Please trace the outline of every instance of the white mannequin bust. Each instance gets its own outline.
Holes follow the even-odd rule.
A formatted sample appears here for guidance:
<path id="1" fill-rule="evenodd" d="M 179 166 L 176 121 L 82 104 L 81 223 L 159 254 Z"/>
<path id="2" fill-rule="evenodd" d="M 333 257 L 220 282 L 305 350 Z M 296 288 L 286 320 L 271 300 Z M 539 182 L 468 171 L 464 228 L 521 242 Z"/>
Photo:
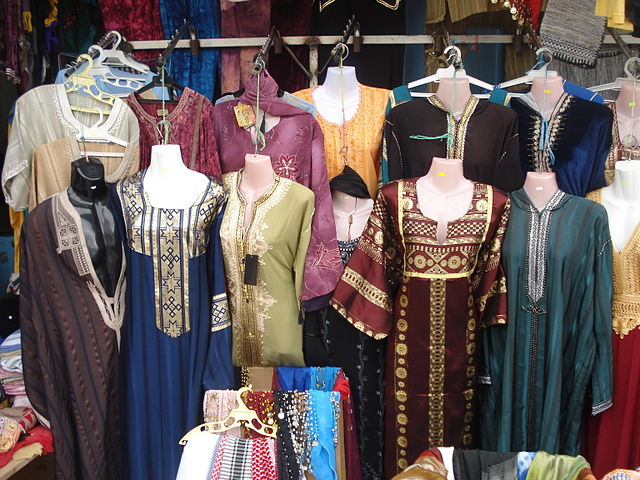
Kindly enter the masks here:
<path id="1" fill-rule="evenodd" d="M 602 190 L 602 201 L 607 211 L 609 219 L 609 227 L 613 244 L 617 251 L 621 251 L 624 247 L 640 221 L 640 161 L 618 161 L 615 165 L 615 177 L 613 183 Z"/>
<path id="2" fill-rule="evenodd" d="M 546 77 L 534 77 L 532 81 L 532 85 L 530 93 L 541 110 L 541 113 L 545 119 L 549 120 L 552 112 L 562 96 L 564 92 L 564 82 L 562 77 L 557 75 L 550 75 Z"/>
<path id="3" fill-rule="evenodd" d="M 468 78 L 464 77 L 460 78 L 440 78 L 436 94 L 440 100 L 456 118 L 460 117 L 468 101 L 472 94 L 470 88 Z M 452 99 L 454 103 L 452 104 Z"/>
<path id="4" fill-rule="evenodd" d="M 463 176 L 463 164 L 461 159 L 449 159 L 434 157 L 430 168 L 426 175 L 418 179 L 416 185 L 418 202 L 421 213 L 428 218 L 437 221 L 437 242 L 442 243 L 446 240 L 448 224 L 451 221 L 461 217 L 468 211 L 473 197 L 474 184 Z"/>
<path id="5" fill-rule="evenodd" d="M 343 124 L 340 67 L 329 67 L 327 73 L 324 83 L 312 92 L 313 101 L 320 115 L 328 122 L 340 125 Z M 360 100 L 360 90 L 358 81 L 356 75 L 355 67 L 349 66 L 342 66 L 342 90 L 344 98 L 344 113 L 345 121 L 349 121 L 357 112 Z"/>
<path id="6" fill-rule="evenodd" d="M 244 223 L 245 229 L 250 224 L 252 215 L 252 204 L 271 187 L 275 180 L 275 173 L 269 156 L 263 155 L 246 154 L 244 168 L 241 172 L 241 178 L 239 186 L 239 191 L 246 203 Z"/>
<path id="7" fill-rule="evenodd" d="M 143 187 L 148 196 L 151 205 L 157 208 L 174 209 L 183 209 L 191 207 L 205 191 L 209 183 L 207 176 L 187 168 L 183 162 L 180 145 L 153 145 L 151 151 L 151 160 L 143 181 Z"/>
<path id="8" fill-rule="evenodd" d="M 525 182 L 523 187 L 529 198 L 532 202 L 535 208 L 540 211 L 545 208 L 548 203 L 559 188 L 557 183 L 556 174 L 553 172 L 527 172 Z"/>
<path id="9" fill-rule="evenodd" d="M 635 146 L 640 142 L 640 125 L 638 121 L 640 117 L 640 83 L 635 85 L 631 81 L 622 83 L 620 92 L 615 102 L 615 106 L 620 140 L 624 145 L 630 142 L 625 142 L 626 137 L 631 136 L 635 137 Z M 630 146 L 634 146 L 632 141 Z"/>
<path id="10" fill-rule="evenodd" d="M 337 239 L 340 241 L 349 241 L 360 237 L 366 225 L 374 204 L 373 199 L 367 198 L 358 198 L 337 190 L 332 191 L 332 201 L 336 227 Z"/>

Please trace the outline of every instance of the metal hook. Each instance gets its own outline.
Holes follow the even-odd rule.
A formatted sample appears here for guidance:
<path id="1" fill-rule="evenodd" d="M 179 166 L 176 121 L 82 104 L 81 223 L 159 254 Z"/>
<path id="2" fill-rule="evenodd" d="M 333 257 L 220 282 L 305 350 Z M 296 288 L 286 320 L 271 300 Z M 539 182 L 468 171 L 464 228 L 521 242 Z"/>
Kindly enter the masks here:
<path id="1" fill-rule="evenodd" d="M 462 56 L 461 51 L 459 47 L 453 45 L 449 45 L 444 49 L 443 54 L 446 58 L 447 63 L 453 66 L 457 70 L 463 67 L 462 64 Z"/>
<path id="2" fill-rule="evenodd" d="M 541 68 L 549 64 L 550 64 L 553 59 L 553 55 L 551 50 L 545 47 L 542 47 L 536 50 L 536 57 L 537 63 L 542 61 L 542 66 L 539 68 Z"/>
<path id="3" fill-rule="evenodd" d="M 636 56 L 632 56 L 626 61 L 624 66 L 624 70 L 627 76 L 631 79 L 640 79 L 640 58 Z M 635 64 L 635 67 L 633 71 L 631 70 L 631 66 Z"/>
<path id="4" fill-rule="evenodd" d="M 350 51 L 349 52 L 349 47 L 344 43 L 342 42 L 338 42 L 332 51 L 332 55 L 335 55 L 340 57 L 340 63 L 344 62 L 349 55 Z"/>

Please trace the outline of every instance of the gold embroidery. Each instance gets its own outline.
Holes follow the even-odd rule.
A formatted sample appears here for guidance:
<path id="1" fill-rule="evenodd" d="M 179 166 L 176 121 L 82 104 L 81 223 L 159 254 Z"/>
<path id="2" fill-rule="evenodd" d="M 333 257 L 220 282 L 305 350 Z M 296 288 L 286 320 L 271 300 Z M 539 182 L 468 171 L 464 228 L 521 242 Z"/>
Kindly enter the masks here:
<path id="1" fill-rule="evenodd" d="M 392 306 L 388 294 L 366 280 L 365 278 L 350 267 L 346 267 L 342 276 L 342 281 L 343 281 L 352 287 L 370 302 L 388 312 L 392 312 Z"/>
<path id="2" fill-rule="evenodd" d="M 430 315 L 429 362 L 430 366 L 429 373 L 429 420 L 428 441 L 430 447 L 442 446 L 444 442 L 444 374 L 445 352 L 445 316 L 446 294 L 446 281 L 441 279 L 432 279 L 430 286 Z"/>
<path id="3" fill-rule="evenodd" d="M 622 338 L 634 329 L 640 327 L 640 295 L 631 295 L 619 294 L 613 296 L 612 312 L 613 316 L 613 330 Z"/>
<path id="4" fill-rule="evenodd" d="M 211 332 L 215 332 L 231 326 L 231 322 L 226 292 L 213 296 L 211 304 Z"/>
<path id="5" fill-rule="evenodd" d="M 450 129 L 450 132 L 453 138 L 447 150 L 447 158 L 453 158 L 464 159 L 464 154 L 467 128 L 470 119 L 479 101 L 476 97 L 471 96 L 467 102 L 459 119 L 454 119 Z M 435 94 L 427 99 L 436 107 L 446 112 L 450 112 L 444 104 Z M 451 122 L 450 116 L 447 116 L 447 123 Z"/>

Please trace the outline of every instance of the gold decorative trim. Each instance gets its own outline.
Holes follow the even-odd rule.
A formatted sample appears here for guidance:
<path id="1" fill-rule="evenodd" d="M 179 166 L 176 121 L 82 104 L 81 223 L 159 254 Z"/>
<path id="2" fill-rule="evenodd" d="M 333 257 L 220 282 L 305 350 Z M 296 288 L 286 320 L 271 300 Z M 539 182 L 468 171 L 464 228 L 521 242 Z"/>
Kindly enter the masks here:
<path id="1" fill-rule="evenodd" d="M 368 336 L 373 338 L 377 340 L 381 340 L 387 337 L 389 335 L 370 328 L 361 321 L 349 315 L 347 309 L 339 302 L 334 299 L 330 299 L 330 305 L 343 317 L 357 329 Z"/>
<path id="2" fill-rule="evenodd" d="M 211 332 L 219 331 L 229 327 L 231 324 L 231 320 L 226 292 L 212 297 L 211 306 Z"/>
<path id="3" fill-rule="evenodd" d="M 621 339 L 636 328 L 640 328 L 640 295 L 617 294 L 613 296 L 612 311 L 613 319 L 612 323 L 614 331 Z"/>
<path id="4" fill-rule="evenodd" d="M 371 283 L 350 267 L 346 267 L 341 279 L 356 290 L 370 302 L 390 313 L 393 311 L 390 298 L 388 294 Z"/>
<path id="5" fill-rule="evenodd" d="M 472 95 L 467 102 L 459 119 L 453 119 L 453 125 L 448 125 L 451 120 L 451 115 L 447 115 L 448 130 L 453 137 L 452 141 L 448 143 L 447 154 L 447 158 L 453 158 L 464 159 L 464 152 L 467 128 L 469 121 L 479 102 L 478 98 Z M 442 100 L 435 95 L 428 97 L 430 103 L 449 114 L 449 110 Z"/>
<path id="6" fill-rule="evenodd" d="M 444 374 L 445 352 L 445 316 L 446 294 L 446 281 L 442 279 L 433 279 L 430 284 L 430 305 L 429 362 L 430 366 L 429 373 L 429 392 L 428 396 L 429 410 L 428 442 L 430 448 L 444 446 Z"/>

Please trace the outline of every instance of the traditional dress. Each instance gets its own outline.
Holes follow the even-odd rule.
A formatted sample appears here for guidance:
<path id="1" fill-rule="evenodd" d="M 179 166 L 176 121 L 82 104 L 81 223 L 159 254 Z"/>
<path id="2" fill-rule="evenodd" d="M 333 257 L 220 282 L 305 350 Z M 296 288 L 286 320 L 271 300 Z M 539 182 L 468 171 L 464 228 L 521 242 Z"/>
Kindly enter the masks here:
<path id="1" fill-rule="evenodd" d="M 244 225 L 246 202 L 239 191 L 241 172 L 232 172 L 224 175 L 224 184 L 229 194 L 229 200 L 225 212 L 220 233 L 224 255 L 226 275 L 233 322 L 233 361 L 236 366 L 304 366 L 302 347 L 301 296 L 304 268 L 310 236 L 314 206 L 314 195 L 309 189 L 291 180 L 277 176 L 272 186 L 251 205 L 253 215 L 247 229 Z M 249 274 L 247 255 L 257 256 L 255 279 L 245 281 Z"/>
<path id="2" fill-rule="evenodd" d="M 191 207 L 183 209 L 156 208 L 151 205 L 143 186 L 144 170 L 116 184 L 113 200 L 116 216 L 119 220 L 127 261 L 127 299 L 121 346 L 121 366 L 123 409 L 124 479 L 174 479 L 179 465 L 181 450 L 178 443 L 182 435 L 202 421 L 202 401 L 205 389 L 223 389 L 233 387 L 230 323 L 226 297 L 222 255 L 219 239 L 219 227 L 224 197 L 222 186 L 210 181 L 206 190 Z"/>
<path id="3" fill-rule="evenodd" d="M 636 468 L 640 466 L 640 444 L 637 439 L 640 428 L 640 417 L 637 412 L 640 401 L 640 356 L 638 352 L 640 348 L 640 225 L 638 225 L 622 250 L 617 252 L 614 246 L 613 263 L 613 302 L 612 306 L 613 320 L 612 344 L 613 350 L 613 406 L 597 417 L 590 418 L 586 438 L 584 452 L 591 464 L 595 473 L 598 478 L 617 467 L 624 468 Z M 601 189 L 588 194 L 588 198 L 602 204 Z"/>
<path id="4" fill-rule="evenodd" d="M 516 115 L 507 107 L 471 96 L 459 118 L 455 118 L 451 126 L 451 146 L 447 147 L 449 141 L 440 137 L 448 132 L 449 110 L 436 95 L 423 99 L 417 99 L 396 105 L 388 114 L 384 132 L 383 163 L 387 164 L 389 180 L 422 176 L 429 170 L 433 156 L 463 159 L 464 176 L 470 180 L 488 184 L 507 192 L 520 188 L 524 182 L 524 174 L 518 161 L 518 127 Z"/>
<path id="5" fill-rule="evenodd" d="M 120 424 L 118 345 L 117 339 L 123 317 L 125 284 L 124 275 L 124 258 L 114 297 L 108 297 L 98 279 L 85 240 L 81 218 L 69 200 L 66 190 L 43 202 L 29 214 L 24 226 L 22 244 L 20 311 L 25 385 L 28 397 L 38 414 L 48 420 L 54 437 L 57 478 L 119 480 L 122 476 Z"/>
<path id="6" fill-rule="evenodd" d="M 517 114 L 520 140 L 520 162 L 524 171 L 546 172 L 551 171 L 556 173 L 559 189 L 572 195 L 585 196 L 587 192 L 600 188 L 605 185 L 604 173 L 605 163 L 612 141 L 612 111 L 603 105 L 578 98 L 565 92 L 554 108 L 548 122 L 544 122 L 540 113 L 540 108 L 530 94 L 512 100 L 511 107 Z M 545 130 L 548 137 L 545 148 L 541 149 L 544 142 Z"/>
<path id="7" fill-rule="evenodd" d="M 611 248 L 606 211 L 602 206 L 558 190 L 541 212 L 534 207 L 525 191 L 521 190 L 511 193 L 512 211 L 504 242 L 502 260 L 508 282 L 509 325 L 488 331 L 485 345 L 490 385 L 486 385 L 486 397 L 482 411 L 482 449 L 502 451 L 539 451 L 576 455 L 580 448 L 580 431 L 584 405 L 588 402 L 590 412 L 595 415 L 611 407 Z"/>
<path id="8" fill-rule="evenodd" d="M 447 239 L 442 243 L 436 241 L 437 222 L 424 216 L 419 209 L 415 178 L 386 184 L 380 191 L 367 226 L 330 302 L 356 328 L 377 339 L 388 337 L 385 395 L 385 475 L 389 477 L 403 469 L 425 449 L 431 446 L 448 445 L 470 447 L 474 445 L 475 389 L 479 347 L 478 336 L 482 327 L 506 322 L 506 299 L 505 280 L 499 263 L 501 246 L 510 208 L 506 195 L 488 185 L 475 183 L 469 210 L 459 218 L 449 222 Z"/>

